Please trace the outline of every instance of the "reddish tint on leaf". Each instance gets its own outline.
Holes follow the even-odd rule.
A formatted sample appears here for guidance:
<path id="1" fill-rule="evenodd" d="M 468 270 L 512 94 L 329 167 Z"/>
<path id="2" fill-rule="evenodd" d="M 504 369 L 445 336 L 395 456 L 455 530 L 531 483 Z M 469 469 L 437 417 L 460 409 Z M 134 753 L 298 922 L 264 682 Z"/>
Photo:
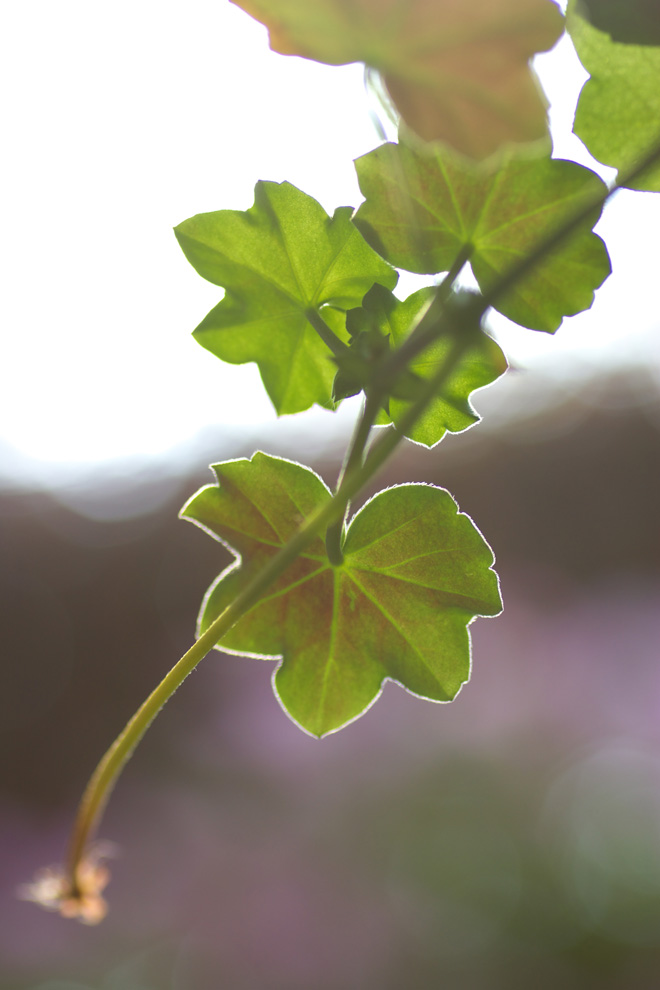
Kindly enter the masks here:
<path id="1" fill-rule="evenodd" d="M 494 556 L 480 534 L 446 491 L 432 486 L 408 484 L 381 491 L 355 515 L 346 532 L 343 565 L 332 567 L 319 537 L 272 585 L 260 601 L 219 641 L 218 648 L 234 654 L 281 660 L 274 676 L 275 692 L 286 711 L 304 730 L 319 736 L 336 730 L 363 713 L 377 698 L 385 680 L 392 679 L 424 699 L 450 702 L 470 673 L 470 642 L 467 627 L 476 615 L 496 615 L 501 609 L 497 577 L 491 568 Z M 213 467 L 219 484 L 202 489 L 184 508 L 181 514 L 220 539 L 238 555 L 235 564 L 224 571 L 208 591 L 199 621 L 203 632 L 310 515 L 332 496 L 316 473 L 296 463 L 257 452 L 251 460 L 235 460 Z"/>

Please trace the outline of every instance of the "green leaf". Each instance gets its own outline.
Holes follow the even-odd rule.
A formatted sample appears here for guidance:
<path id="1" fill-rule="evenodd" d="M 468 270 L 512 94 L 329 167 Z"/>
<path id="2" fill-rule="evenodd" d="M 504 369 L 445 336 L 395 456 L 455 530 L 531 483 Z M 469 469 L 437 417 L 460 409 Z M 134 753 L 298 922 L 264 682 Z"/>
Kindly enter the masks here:
<path id="1" fill-rule="evenodd" d="M 470 673 L 470 645 L 467 627 L 476 615 L 493 616 L 502 610 L 497 578 L 492 570 L 493 554 L 476 528 L 445 490 L 423 484 L 405 484 L 380 492 L 352 518 L 344 543 L 345 562 L 337 568 L 329 565 L 321 536 L 269 588 L 262 600 L 235 625 L 217 645 L 226 652 L 269 659 L 283 658 L 274 675 L 274 690 L 285 710 L 303 729 L 317 736 L 332 732 L 363 713 L 378 696 L 386 679 L 392 679 L 419 696 L 436 701 L 451 701 Z M 222 540 L 238 557 L 220 576 L 207 593 L 200 617 L 200 634 L 232 600 L 240 588 L 287 542 L 308 515 L 332 496 L 322 480 L 309 468 L 258 452 L 252 457 L 213 466 L 219 484 L 204 488 L 185 505 L 181 514 Z"/>
<path id="2" fill-rule="evenodd" d="M 331 360 L 332 352 L 311 325 L 306 314 L 311 310 L 320 315 L 332 306 L 332 324 L 339 343 L 347 341 L 347 334 L 335 311 L 356 307 L 375 281 L 393 289 L 399 276 L 365 242 L 351 223 L 351 207 L 341 207 L 330 219 L 318 202 L 289 183 L 258 182 L 253 207 L 244 212 L 227 210 L 197 215 L 179 225 L 174 232 L 188 260 L 203 278 L 226 289 L 226 295 L 193 332 L 199 343 L 224 361 L 237 364 L 253 361 L 258 364 L 264 385 L 278 413 L 294 413 L 309 408 L 313 403 L 332 408 L 332 384 L 336 369 Z"/>
<path id="3" fill-rule="evenodd" d="M 607 33 L 594 26 L 576 12 L 576 5 L 571 3 L 567 17 L 567 27 L 581 62 L 590 75 L 580 94 L 573 130 L 596 159 L 604 164 L 624 171 L 660 140 L 660 48 L 614 42 Z M 630 189 L 660 191 L 660 166 L 655 166 L 630 184 Z M 656 8 L 654 15 L 657 24 L 659 15 Z"/>
<path id="4" fill-rule="evenodd" d="M 429 405 L 422 416 L 406 434 L 411 440 L 430 447 L 439 442 L 447 431 L 460 433 L 480 420 L 468 401 L 471 392 L 492 382 L 506 370 L 507 362 L 499 346 L 485 332 L 475 336 L 473 344 L 466 352 L 441 392 Z M 398 300 L 390 291 L 380 286 L 374 286 L 363 300 L 363 308 L 358 311 L 349 311 L 347 321 L 349 327 L 353 313 L 367 313 L 384 338 L 388 337 L 392 348 L 400 347 L 423 316 L 438 290 L 433 286 L 420 289 L 403 301 Z M 440 365 L 446 361 L 454 342 L 449 335 L 441 336 L 409 364 L 409 368 L 415 377 L 412 388 L 396 389 L 389 400 L 389 415 L 382 413 L 379 419 L 381 425 L 393 422 L 398 424 L 419 392 L 419 379 L 431 378 Z"/>
<path id="5" fill-rule="evenodd" d="M 572 162 L 523 155 L 509 156 L 496 171 L 486 171 L 439 147 L 425 154 L 403 145 L 386 144 L 355 161 L 360 185 L 366 199 L 353 220 L 368 241 L 394 266 L 421 273 L 447 272 L 462 251 L 471 248 L 470 263 L 481 290 L 485 292 L 559 225 L 571 217 L 587 197 L 606 191 L 603 183 L 592 171 Z M 554 332 L 565 316 L 590 308 L 595 290 L 611 272 L 605 244 L 590 230 L 601 212 L 595 209 L 591 219 L 495 304 L 497 309 L 513 321 L 531 329 Z"/>
<path id="6" fill-rule="evenodd" d="M 463 153 L 482 160 L 508 142 L 536 140 L 547 135 L 546 105 L 528 64 L 535 53 L 551 48 L 563 31 L 563 18 L 554 2 L 544 0 L 390 0 L 233 0 L 236 4 L 269 27 L 271 48 L 284 54 L 294 54 L 335 65 L 361 61 L 378 70 L 397 109 L 408 126 L 424 140 L 445 140 Z"/>

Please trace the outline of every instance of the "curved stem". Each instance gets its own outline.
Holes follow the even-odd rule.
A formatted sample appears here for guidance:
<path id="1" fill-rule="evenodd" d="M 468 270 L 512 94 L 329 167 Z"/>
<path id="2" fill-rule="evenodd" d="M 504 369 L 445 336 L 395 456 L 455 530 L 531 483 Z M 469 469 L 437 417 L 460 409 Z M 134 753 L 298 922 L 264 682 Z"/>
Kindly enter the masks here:
<path id="1" fill-rule="evenodd" d="M 156 715 L 198 663 L 209 653 L 222 637 L 261 597 L 264 591 L 286 568 L 314 538 L 322 527 L 338 513 L 345 498 L 337 496 L 311 516 L 294 536 L 245 587 L 174 666 L 136 712 L 101 760 L 89 781 L 80 803 L 73 830 L 68 859 L 68 869 L 75 887 L 75 875 L 86 846 L 100 819 L 115 782 L 124 766 Z"/>

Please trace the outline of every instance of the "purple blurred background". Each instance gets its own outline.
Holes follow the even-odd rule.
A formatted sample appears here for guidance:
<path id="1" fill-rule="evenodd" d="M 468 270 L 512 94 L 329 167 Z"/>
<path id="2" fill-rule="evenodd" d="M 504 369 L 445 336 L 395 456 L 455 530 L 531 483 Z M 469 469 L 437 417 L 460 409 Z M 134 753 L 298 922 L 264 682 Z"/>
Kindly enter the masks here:
<path id="1" fill-rule="evenodd" d="M 405 988 L 656 988 L 660 952 L 660 397 L 642 373 L 583 388 L 580 398 L 501 428 L 484 424 L 430 452 L 408 445 L 377 485 L 423 479 L 445 485 L 495 548 L 505 604 L 503 617 L 473 624 L 474 678 L 451 706 L 425 704 L 389 682 L 377 704 L 357 723 L 321 742 L 306 736 L 284 716 L 271 692 L 269 662 L 212 655 L 203 662 L 156 721 L 115 792 L 100 834 L 117 843 L 107 921 L 87 929 L 15 899 L 14 890 L 40 867 L 60 860 L 77 798 L 98 757 L 152 686 L 190 644 L 201 594 L 229 558 L 220 545 L 175 516 L 184 500 L 211 477 L 202 464 L 251 451 L 262 443 L 246 438 L 242 451 L 216 444 L 192 477 L 172 471 L 151 511 L 109 523 L 75 511 L 48 493 L 6 489 L 0 498 L 0 573 L 2 620 L 0 831 L 3 854 L 0 911 L 0 987 L 7 990 L 393 990 Z M 299 455 L 333 483 L 338 464 L 302 449 Z"/>

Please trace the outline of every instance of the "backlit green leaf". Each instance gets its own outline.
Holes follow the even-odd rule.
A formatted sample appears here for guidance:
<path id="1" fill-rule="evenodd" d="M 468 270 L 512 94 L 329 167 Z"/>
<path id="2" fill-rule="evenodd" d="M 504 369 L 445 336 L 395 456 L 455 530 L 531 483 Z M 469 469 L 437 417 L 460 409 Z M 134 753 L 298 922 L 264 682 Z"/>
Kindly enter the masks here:
<path id="1" fill-rule="evenodd" d="M 451 701 L 470 674 L 470 645 L 467 627 L 476 615 L 497 615 L 501 609 L 497 577 L 492 570 L 493 554 L 476 528 L 446 491 L 429 485 L 405 484 L 380 492 L 353 517 L 346 534 L 343 565 L 336 567 L 329 565 L 320 536 L 285 572 L 259 601 L 224 637 L 218 647 L 230 653 L 281 660 L 274 677 L 275 692 L 286 711 L 305 730 L 319 736 L 338 729 L 364 712 L 377 697 L 386 678 L 393 679 L 417 695 L 435 701 Z M 220 539 L 237 554 L 237 559 L 209 589 L 200 618 L 200 633 L 233 599 L 239 589 L 276 553 L 314 509 L 332 496 L 317 474 L 298 464 L 257 452 L 251 459 L 230 461 L 213 467 L 219 484 L 202 489 L 184 508 L 181 514 Z"/>
<path id="2" fill-rule="evenodd" d="M 245 212 L 226 210 L 198 215 L 180 224 L 174 232 L 188 260 L 203 278 L 226 289 L 226 295 L 193 332 L 200 344 L 225 361 L 238 364 L 253 361 L 258 364 L 263 382 L 278 413 L 295 413 L 315 404 L 332 407 L 332 384 L 336 369 L 331 360 L 331 351 L 308 322 L 306 312 L 311 309 L 322 315 L 324 307 L 332 307 L 334 334 L 347 341 L 342 319 L 338 324 L 335 311 L 356 307 L 375 281 L 393 289 L 398 275 L 371 249 L 351 223 L 351 208 L 342 206 L 331 219 L 317 201 L 288 183 L 259 182 L 255 189 L 255 205 Z"/>
<path id="3" fill-rule="evenodd" d="M 569 4 L 567 26 L 581 62 L 590 75 L 580 94 L 573 130 L 597 160 L 608 166 L 626 170 L 660 141 L 660 48 L 615 42 L 606 32 L 595 27 L 577 13 L 575 4 Z M 660 192 L 660 166 L 655 166 L 630 184 L 630 188 Z M 660 23 L 657 4 L 653 14 L 656 24 Z"/>
<path id="4" fill-rule="evenodd" d="M 439 147 L 425 154 L 403 145 L 386 144 L 355 161 L 361 189 L 366 198 L 353 220 L 367 239 L 390 263 L 413 272 L 432 273 L 448 271 L 462 250 L 471 248 L 470 263 L 481 290 L 485 293 L 497 280 L 584 203 L 584 197 L 606 189 L 595 173 L 574 163 L 545 157 L 509 156 L 496 171 L 486 171 Z M 590 308 L 595 290 L 611 272 L 604 242 L 590 230 L 601 212 L 595 209 L 590 220 L 497 302 L 496 308 L 515 322 L 532 329 L 555 332 L 564 317 Z"/>

